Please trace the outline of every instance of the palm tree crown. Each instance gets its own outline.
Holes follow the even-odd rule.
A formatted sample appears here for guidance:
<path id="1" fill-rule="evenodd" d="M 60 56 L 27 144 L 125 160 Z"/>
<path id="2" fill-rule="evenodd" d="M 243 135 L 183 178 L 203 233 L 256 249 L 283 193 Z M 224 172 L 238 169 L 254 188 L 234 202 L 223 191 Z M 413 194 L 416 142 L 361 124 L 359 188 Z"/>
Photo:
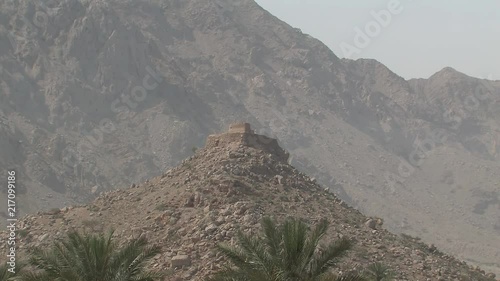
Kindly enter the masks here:
<path id="1" fill-rule="evenodd" d="M 6 263 L 0 264 L 0 281 L 5 281 L 12 280 L 13 277 L 21 270 L 22 266 L 23 265 L 18 262 L 16 265 L 16 271 L 15 273 L 11 273 L 7 264 Z"/>
<path id="2" fill-rule="evenodd" d="M 368 280 L 373 281 L 387 281 L 394 280 L 395 275 L 388 267 L 381 263 L 376 262 L 372 264 L 367 268 L 365 272 L 365 276 Z"/>
<path id="3" fill-rule="evenodd" d="M 311 232 L 305 223 L 296 219 L 287 219 L 279 228 L 271 218 L 264 218 L 262 222 L 263 238 L 255 237 L 238 232 L 239 248 L 221 244 L 218 249 L 234 264 L 233 268 L 228 267 L 208 280 L 217 281 L 308 281 L 362 280 L 360 276 L 345 276 L 341 277 L 333 275 L 329 271 L 335 263 L 352 245 L 351 241 L 345 238 L 339 240 L 324 247 L 319 246 L 320 241 L 327 232 L 328 224 L 326 220 L 322 220 Z"/>
<path id="4" fill-rule="evenodd" d="M 16 280 L 29 281 L 42 281 L 46 280 L 69 281 L 153 281 L 160 277 L 159 275 L 145 270 L 147 264 L 156 254 L 160 253 L 160 248 L 155 246 L 148 246 L 148 241 L 144 238 L 135 239 L 119 249 L 117 243 L 112 239 L 113 233 L 112 230 L 109 234 L 89 235 L 82 235 L 76 232 L 71 232 L 63 242 L 55 242 L 50 250 L 45 251 L 38 248 L 33 251 L 29 260 L 29 264 L 37 270 L 35 271 L 26 271 Z"/>

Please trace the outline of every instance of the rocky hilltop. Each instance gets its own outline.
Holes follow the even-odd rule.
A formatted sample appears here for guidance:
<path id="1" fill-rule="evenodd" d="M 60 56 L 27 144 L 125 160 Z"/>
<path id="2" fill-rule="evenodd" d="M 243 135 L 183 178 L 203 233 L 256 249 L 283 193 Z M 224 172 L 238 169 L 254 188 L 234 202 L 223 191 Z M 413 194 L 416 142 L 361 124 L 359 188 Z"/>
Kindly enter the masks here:
<path id="1" fill-rule="evenodd" d="M 351 237 L 356 245 L 338 271 L 360 269 L 373 262 L 380 261 L 391 267 L 397 274 L 397 280 L 441 280 L 488 281 L 495 280 L 493 275 L 487 275 L 482 271 L 441 252 L 435 246 L 426 244 L 413 237 L 394 235 L 383 228 L 383 220 L 364 216 L 311 179 L 287 163 L 288 154 L 276 144 L 278 140 L 252 133 L 248 124 L 236 124 L 226 133 L 209 136 L 205 146 L 178 166 L 157 177 L 127 189 L 105 192 L 90 204 L 63 208 L 24 217 L 18 223 L 22 237 L 18 244 L 21 248 L 20 257 L 32 246 L 44 246 L 62 237 L 70 230 L 97 232 L 113 228 L 117 237 L 123 241 L 134 237 L 145 236 L 153 243 L 162 246 L 163 253 L 155 257 L 153 268 L 170 271 L 167 280 L 200 280 L 225 265 L 225 258 L 214 251 L 216 244 L 222 242 L 233 243 L 236 230 L 240 229 L 247 233 L 257 233 L 262 216 L 272 216 L 280 221 L 289 216 L 299 217 L 311 225 L 326 217 L 332 224 L 326 240 Z M 6 233 L 2 232 L 1 238 L 6 240 Z M 2 239 L 0 247 L 6 247 Z"/>
<path id="2" fill-rule="evenodd" d="M 316 179 L 346 202 L 367 214 L 383 217 L 388 229 L 417 236 L 467 261 L 500 273 L 500 194 L 499 190 L 500 82 L 473 78 L 450 68 L 443 69 L 428 79 L 405 80 L 376 60 L 341 60 L 321 42 L 281 21 L 250 0 L 55 0 L 49 1 L 5 0 L 0 3 L 0 171 L 15 169 L 18 175 L 20 212 L 27 213 L 89 202 L 101 193 L 143 182 L 177 165 L 205 142 L 207 137 L 242 119 L 252 123 L 256 133 L 281 139 L 284 148 L 290 153 L 289 162 Z M 2 190 L 0 201 L 7 200 Z"/>

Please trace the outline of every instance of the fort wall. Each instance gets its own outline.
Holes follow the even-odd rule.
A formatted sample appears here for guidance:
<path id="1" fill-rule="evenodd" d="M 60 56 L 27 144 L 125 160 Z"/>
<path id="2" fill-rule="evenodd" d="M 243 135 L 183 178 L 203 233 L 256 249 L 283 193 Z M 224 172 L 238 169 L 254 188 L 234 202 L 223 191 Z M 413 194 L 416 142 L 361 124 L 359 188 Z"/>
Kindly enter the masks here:
<path id="1" fill-rule="evenodd" d="M 208 136 L 205 148 L 220 147 L 231 147 L 236 148 L 242 145 L 251 147 L 265 151 L 274 155 L 281 159 L 283 161 L 288 161 L 289 153 L 279 146 L 278 141 L 275 139 L 262 135 L 255 134 L 248 123 L 237 123 L 231 125 L 227 133 Z"/>

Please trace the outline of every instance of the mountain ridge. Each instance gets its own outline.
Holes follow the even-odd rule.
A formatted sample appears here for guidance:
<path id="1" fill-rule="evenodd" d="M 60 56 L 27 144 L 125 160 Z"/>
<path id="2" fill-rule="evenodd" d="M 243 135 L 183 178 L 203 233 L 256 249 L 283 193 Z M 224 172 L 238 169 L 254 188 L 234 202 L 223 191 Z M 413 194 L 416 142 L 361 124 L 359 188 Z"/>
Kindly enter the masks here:
<path id="1" fill-rule="evenodd" d="M 429 80 L 407 81 L 377 62 L 341 60 L 321 42 L 287 25 L 251 1 L 159 1 L 65 1 L 48 3 L 49 11 L 27 0 L 21 0 L 18 5 L 9 5 L 8 1 L 0 3 L 0 65 L 0 110 L 2 118 L 0 143 L 7 145 L 0 152 L 1 170 L 17 169 L 23 191 L 19 198 L 22 211 L 27 213 L 89 201 L 101 192 L 142 182 L 177 164 L 192 153 L 193 147 L 200 147 L 208 135 L 218 132 L 237 120 L 248 120 L 259 134 L 278 138 L 291 155 L 290 162 L 313 177 L 364 213 L 383 217 L 387 229 L 416 235 L 462 258 L 500 273 L 500 254 L 497 248 L 500 226 L 498 205 L 493 199 L 498 197 L 498 150 L 500 83 L 462 76 Z M 32 20 L 37 11 L 47 15 L 46 25 L 38 25 Z M 158 80 L 144 79 L 154 77 L 149 70 L 156 70 Z"/>

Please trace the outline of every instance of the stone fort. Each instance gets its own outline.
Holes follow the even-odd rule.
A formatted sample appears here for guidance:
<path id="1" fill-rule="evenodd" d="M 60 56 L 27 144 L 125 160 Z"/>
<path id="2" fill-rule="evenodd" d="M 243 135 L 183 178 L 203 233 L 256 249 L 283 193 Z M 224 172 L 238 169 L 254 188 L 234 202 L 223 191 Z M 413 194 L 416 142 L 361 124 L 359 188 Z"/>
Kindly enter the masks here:
<path id="1" fill-rule="evenodd" d="M 287 162 L 290 154 L 280 147 L 277 140 L 263 135 L 255 134 L 249 123 L 234 123 L 229 126 L 229 130 L 224 133 L 213 135 L 209 135 L 206 144 L 205 148 L 218 147 L 232 147 L 236 148 L 242 145 L 252 147 L 273 154 L 283 161 Z"/>

